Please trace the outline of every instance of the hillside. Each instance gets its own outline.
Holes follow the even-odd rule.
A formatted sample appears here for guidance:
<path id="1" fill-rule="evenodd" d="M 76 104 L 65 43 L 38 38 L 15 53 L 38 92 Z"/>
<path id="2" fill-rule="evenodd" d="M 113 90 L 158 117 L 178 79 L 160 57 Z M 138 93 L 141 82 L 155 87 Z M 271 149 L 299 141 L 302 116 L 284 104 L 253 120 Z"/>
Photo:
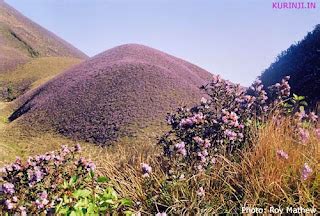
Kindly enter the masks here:
<path id="1" fill-rule="evenodd" d="M 6 71 L 11 70 L 17 67 L 17 65 L 28 62 L 31 59 L 39 57 L 70 57 L 82 59 L 88 58 L 86 55 L 68 43 L 32 21 L 10 6 L 3 1 L 0 1 L 0 73 Z"/>
<path id="2" fill-rule="evenodd" d="M 25 95 L 17 101 L 19 108 L 10 116 L 10 121 L 17 121 L 25 126 L 45 130 L 54 130 L 62 134 L 77 140 L 82 140 L 102 144 L 108 143 L 115 140 L 119 137 L 132 134 L 149 123 L 163 121 L 167 112 L 172 111 L 182 105 L 190 105 L 200 100 L 202 94 L 199 89 L 201 85 L 206 83 L 211 77 L 210 73 L 192 64 L 157 50 L 141 45 L 130 44 L 116 47 L 100 54 L 64 72 L 32 92 Z"/>
<path id="3" fill-rule="evenodd" d="M 76 64 L 80 63 L 83 60 L 74 58 L 66 57 L 43 57 L 41 58 L 36 58 L 24 64 L 19 66 L 15 69 L 11 71 L 0 73 L 0 99 L 7 101 L 13 100 L 29 90 L 39 86 L 47 81 L 52 78 L 59 73 L 71 67 Z"/>
<path id="4" fill-rule="evenodd" d="M 320 36 L 320 24 L 314 30 L 306 35 L 305 38 L 296 44 L 293 45 L 279 55 L 274 63 L 271 64 L 269 68 L 264 71 L 261 76 L 261 79 L 265 86 L 269 86 L 275 83 L 280 81 L 283 77 L 287 76 L 291 76 L 289 83 L 293 92 L 299 95 L 305 96 L 311 108 L 315 108 L 316 104 L 320 101 Z"/>

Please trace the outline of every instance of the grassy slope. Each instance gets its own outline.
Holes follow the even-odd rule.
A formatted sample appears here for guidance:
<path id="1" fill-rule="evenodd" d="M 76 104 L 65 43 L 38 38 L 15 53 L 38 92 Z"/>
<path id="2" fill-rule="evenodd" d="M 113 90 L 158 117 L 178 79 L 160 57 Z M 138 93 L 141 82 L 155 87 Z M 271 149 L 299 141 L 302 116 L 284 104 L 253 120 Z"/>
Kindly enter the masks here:
<path id="1" fill-rule="evenodd" d="M 7 97 L 7 89 L 10 88 L 13 90 L 13 96 L 18 97 L 26 91 L 34 88 L 49 80 L 60 72 L 65 70 L 76 64 L 77 64 L 81 61 L 80 59 L 65 57 L 45 57 L 41 58 L 37 58 L 25 64 L 20 66 L 14 70 L 3 73 L 0 73 L 0 99 Z"/>
<path id="2" fill-rule="evenodd" d="M 158 124 L 152 124 L 146 128 L 140 130 L 135 136 L 129 137 L 125 137 L 118 141 L 115 145 L 108 148 L 102 148 L 90 143 L 81 142 L 76 142 L 74 141 L 52 132 L 42 133 L 36 133 L 29 131 L 27 131 L 15 123 L 8 123 L 7 119 L 12 111 L 11 103 L 4 102 L 0 102 L 0 166 L 8 163 L 14 160 L 17 156 L 19 157 L 26 158 L 31 155 L 34 155 L 57 149 L 63 144 L 72 145 L 79 143 L 84 147 L 84 154 L 89 157 L 93 158 L 103 163 L 104 158 L 107 161 L 117 161 L 118 165 L 130 162 L 132 164 L 136 164 L 137 160 L 144 160 L 140 157 L 146 158 L 153 155 L 156 150 L 152 147 L 156 142 L 157 137 L 165 127 Z"/>

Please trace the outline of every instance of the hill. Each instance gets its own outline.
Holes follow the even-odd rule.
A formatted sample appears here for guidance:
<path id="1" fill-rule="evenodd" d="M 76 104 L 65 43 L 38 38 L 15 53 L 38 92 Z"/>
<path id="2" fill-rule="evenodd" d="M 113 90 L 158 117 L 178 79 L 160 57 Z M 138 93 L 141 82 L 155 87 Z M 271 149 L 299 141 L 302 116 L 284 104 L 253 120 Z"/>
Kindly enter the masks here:
<path id="1" fill-rule="evenodd" d="M 17 100 L 18 108 L 10 117 L 10 121 L 17 121 L 27 127 L 45 130 L 54 130 L 64 135 L 77 140 L 83 140 L 100 144 L 110 143 L 120 137 L 133 134 L 139 129 L 151 122 L 163 121 L 167 112 L 175 110 L 179 106 L 192 104 L 200 100 L 202 94 L 199 89 L 201 85 L 206 83 L 211 77 L 210 73 L 192 64 L 162 52 L 142 45 L 130 44 L 116 47 L 100 54 L 86 61 L 59 75 L 45 84 Z"/>
<path id="2" fill-rule="evenodd" d="M 314 30 L 306 35 L 305 38 L 296 44 L 293 45 L 279 55 L 274 63 L 271 64 L 269 68 L 264 71 L 261 76 L 261 80 L 265 86 L 269 86 L 278 82 L 285 76 L 291 76 L 289 83 L 293 92 L 299 95 L 306 96 L 307 101 L 311 108 L 315 108 L 317 104 L 320 100 L 320 69 L 320 25 L 317 25 Z"/>
<path id="3" fill-rule="evenodd" d="M 0 72 L 9 70 L 14 68 L 19 64 L 24 63 L 31 58 L 42 57 L 70 57 L 83 59 L 88 57 L 86 55 L 68 43 L 32 21 L 10 6 L 3 1 L 0 1 L 0 67 Z"/>

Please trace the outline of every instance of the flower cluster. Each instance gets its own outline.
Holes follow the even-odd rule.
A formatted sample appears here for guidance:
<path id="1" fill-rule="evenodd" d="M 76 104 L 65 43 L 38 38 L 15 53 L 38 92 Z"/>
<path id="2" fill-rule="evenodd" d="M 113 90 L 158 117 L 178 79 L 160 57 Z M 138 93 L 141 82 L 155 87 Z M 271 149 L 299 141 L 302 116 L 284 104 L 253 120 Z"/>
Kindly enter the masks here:
<path id="1" fill-rule="evenodd" d="M 290 94 L 290 87 L 288 84 L 289 77 L 284 78 L 281 82 L 272 86 L 266 91 L 260 80 L 256 80 L 250 88 L 246 89 L 232 83 L 224 80 L 219 76 L 213 76 L 212 81 L 202 88 L 205 92 L 207 96 L 201 99 L 200 103 L 190 109 L 185 108 L 181 108 L 175 113 L 168 116 L 167 122 L 171 126 L 171 130 L 162 137 L 159 142 L 163 147 L 164 155 L 170 160 L 178 159 L 182 164 L 176 164 L 170 163 L 170 170 L 177 170 L 189 167 L 194 167 L 195 172 L 202 171 L 213 166 L 216 161 L 216 155 L 226 151 L 231 153 L 235 150 L 243 147 L 246 143 L 250 143 L 250 129 L 254 121 L 263 121 L 268 118 L 272 109 L 287 99 Z M 270 96 L 266 93 L 270 91 Z"/>
<path id="2" fill-rule="evenodd" d="M 276 152 L 278 156 L 279 157 L 283 159 L 286 159 L 286 161 L 289 157 L 287 153 L 282 150 L 277 150 L 277 152 Z"/>
<path id="3" fill-rule="evenodd" d="M 29 157 L 25 163 L 22 163 L 21 159 L 17 158 L 15 162 L 2 168 L 0 191 L 0 210 L 13 214 L 19 214 L 24 215 L 38 213 L 36 214 L 53 212 L 57 203 L 58 203 L 64 193 L 61 187 L 62 184 L 73 176 L 78 176 L 78 178 L 82 178 L 95 169 L 95 164 L 83 158 L 78 159 L 76 157 L 81 150 L 80 144 L 73 147 L 62 146 L 60 150 L 47 153 L 33 157 Z"/>
<path id="4" fill-rule="evenodd" d="M 201 123 L 204 118 L 203 114 L 201 113 L 197 113 L 193 115 L 192 116 L 185 119 L 181 119 L 180 123 L 180 127 L 190 127 L 196 124 L 197 124 Z"/>
<path id="5" fill-rule="evenodd" d="M 141 166 L 141 170 L 144 178 L 145 177 L 149 177 L 152 171 L 152 170 L 151 166 L 145 163 L 142 163 Z"/>
<path id="6" fill-rule="evenodd" d="M 302 169 L 302 173 L 301 176 L 302 180 L 307 180 L 307 179 L 312 172 L 312 170 L 308 164 L 306 163 L 305 163 Z"/>

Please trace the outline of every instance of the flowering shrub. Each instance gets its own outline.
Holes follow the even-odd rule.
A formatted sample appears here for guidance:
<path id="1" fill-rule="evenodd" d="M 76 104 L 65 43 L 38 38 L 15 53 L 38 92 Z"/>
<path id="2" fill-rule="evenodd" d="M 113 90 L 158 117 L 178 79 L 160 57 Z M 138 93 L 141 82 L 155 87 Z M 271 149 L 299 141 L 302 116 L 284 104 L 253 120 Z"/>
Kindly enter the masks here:
<path id="1" fill-rule="evenodd" d="M 288 109 L 289 105 L 285 106 L 285 102 L 288 101 L 290 94 L 290 87 L 288 83 L 289 77 L 285 77 L 281 82 L 274 85 L 269 88 L 269 94 L 265 90 L 260 80 L 256 80 L 249 89 L 245 89 L 222 79 L 218 76 L 213 76 L 212 82 L 202 87 L 208 97 L 202 98 L 200 104 L 189 109 L 184 108 L 180 108 L 178 112 L 170 115 L 167 120 L 172 129 L 162 137 L 159 142 L 163 147 L 165 156 L 170 160 L 177 160 L 180 162 L 174 163 L 170 163 L 170 171 L 184 169 L 192 166 L 195 172 L 202 171 L 215 164 L 217 154 L 231 153 L 251 142 L 250 137 L 251 135 L 250 130 L 254 123 L 258 125 L 268 118 L 270 113 L 276 108 L 282 112 Z"/>
<path id="2" fill-rule="evenodd" d="M 53 213 L 70 215 L 68 214 L 84 215 L 88 214 L 93 215 L 97 215 L 114 211 L 121 211 L 125 212 L 126 208 L 131 205 L 131 201 L 126 199 L 118 199 L 117 193 L 114 190 L 108 183 L 108 178 L 95 176 L 95 164 L 78 155 L 81 150 L 80 144 L 72 148 L 63 145 L 60 151 L 52 152 L 34 157 L 30 157 L 25 164 L 19 158 L 12 164 L 2 168 L 0 201 L 0 210 L 12 214 L 18 213 L 22 215 L 37 214 L 43 213 L 46 214 Z"/>
<path id="3" fill-rule="evenodd" d="M 281 82 L 271 86 L 266 91 L 260 80 L 256 80 L 247 90 L 222 79 L 218 76 L 213 76 L 212 82 L 202 87 L 208 97 L 202 98 L 200 103 L 190 109 L 185 108 L 181 108 L 175 113 L 168 116 L 167 120 L 172 129 L 162 136 L 159 142 L 163 147 L 164 155 L 168 163 L 169 174 L 173 173 L 177 177 L 184 173 L 183 170 L 188 170 L 191 166 L 193 169 L 193 173 L 204 171 L 213 166 L 216 162 L 217 155 L 233 155 L 234 151 L 241 149 L 245 146 L 252 143 L 254 135 L 251 130 L 257 127 L 261 127 L 271 115 L 276 122 L 280 122 L 281 118 L 286 115 L 290 115 L 294 114 L 296 121 L 295 128 L 298 140 L 302 145 L 309 141 L 309 128 L 314 126 L 318 118 L 313 111 L 306 115 L 304 108 L 306 104 L 303 96 L 298 96 L 294 94 L 290 98 L 290 87 L 288 83 L 290 77 L 285 77 Z M 288 155 L 282 150 L 278 150 L 277 155 L 281 158 L 288 159 Z"/>

